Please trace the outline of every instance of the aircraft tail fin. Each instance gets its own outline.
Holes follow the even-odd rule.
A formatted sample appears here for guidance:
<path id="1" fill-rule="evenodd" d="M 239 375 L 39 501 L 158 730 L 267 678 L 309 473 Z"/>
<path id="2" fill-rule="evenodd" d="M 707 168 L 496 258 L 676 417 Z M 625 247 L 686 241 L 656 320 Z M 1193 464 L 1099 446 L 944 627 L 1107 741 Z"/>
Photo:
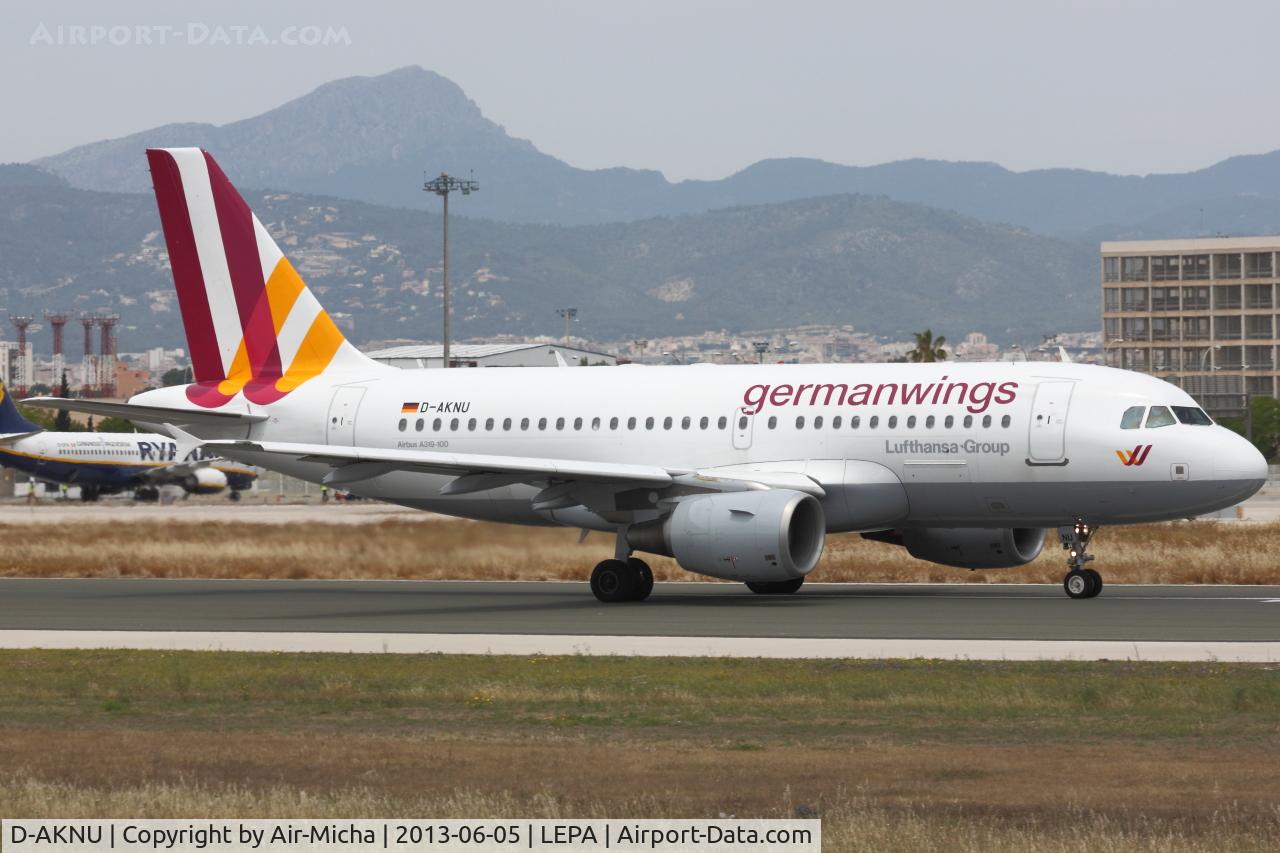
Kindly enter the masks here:
<path id="1" fill-rule="evenodd" d="M 43 427 L 32 422 L 22 415 L 14 400 L 2 383 L 0 383 L 0 441 L 8 437 L 31 435 L 44 431 Z"/>
<path id="2" fill-rule="evenodd" d="M 241 393 L 251 402 L 266 404 L 279 400 L 301 384 L 328 371 L 381 367 L 351 345 L 209 153 L 197 148 L 147 149 L 148 161 L 196 380 L 187 390 L 187 397 L 197 405 L 214 409 Z"/>

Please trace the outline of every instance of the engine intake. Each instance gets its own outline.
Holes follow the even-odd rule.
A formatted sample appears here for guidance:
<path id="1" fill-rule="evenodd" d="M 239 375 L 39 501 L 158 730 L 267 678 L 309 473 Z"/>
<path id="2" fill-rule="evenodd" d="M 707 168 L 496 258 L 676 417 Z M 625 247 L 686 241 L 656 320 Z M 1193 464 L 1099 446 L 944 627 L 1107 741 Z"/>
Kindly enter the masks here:
<path id="1" fill-rule="evenodd" d="M 694 496 L 679 502 L 671 516 L 630 527 L 627 534 L 628 543 L 637 550 L 672 556 L 686 570 L 715 577 L 741 581 L 780 581 L 804 577 L 817 565 L 825 543 L 825 518 L 821 504 L 813 496 L 793 490 L 777 489 Z"/>
<path id="2" fill-rule="evenodd" d="M 213 493 L 223 490 L 227 485 L 227 477 L 223 471 L 210 467 L 202 467 L 196 469 L 182 479 L 181 484 L 188 493 Z"/>
<path id="3" fill-rule="evenodd" d="M 1025 565 L 1035 559 L 1043 548 L 1047 530 L 1040 528 L 909 528 L 898 531 L 886 531 L 864 534 L 864 538 L 887 542 L 904 546 L 913 557 L 948 566 L 972 569 L 1009 568 Z"/>

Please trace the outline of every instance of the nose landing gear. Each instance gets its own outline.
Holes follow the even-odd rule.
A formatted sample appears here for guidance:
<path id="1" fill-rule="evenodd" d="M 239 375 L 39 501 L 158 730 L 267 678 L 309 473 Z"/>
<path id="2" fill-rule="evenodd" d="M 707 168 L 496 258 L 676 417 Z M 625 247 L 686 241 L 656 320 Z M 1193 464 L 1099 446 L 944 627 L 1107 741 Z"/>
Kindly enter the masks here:
<path id="1" fill-rule="evenodd" d="M 1060 540 L 1064 549 L 1068 551 L 1067 565 L 1069 570 L 1064 579 L 1063 586 L 1068 596 L 1072 598 L 1095 598 L 1103 589 L 1103 579 L 1099 572 L 1086 567 L 1087 562 L 1092 561 L 1095 556 L 1087 553 L 1087 547 L 1096 529 L 1091 527 L 1080 519 L 1076 519 L 1073 526 L 1059 528 Z"/>

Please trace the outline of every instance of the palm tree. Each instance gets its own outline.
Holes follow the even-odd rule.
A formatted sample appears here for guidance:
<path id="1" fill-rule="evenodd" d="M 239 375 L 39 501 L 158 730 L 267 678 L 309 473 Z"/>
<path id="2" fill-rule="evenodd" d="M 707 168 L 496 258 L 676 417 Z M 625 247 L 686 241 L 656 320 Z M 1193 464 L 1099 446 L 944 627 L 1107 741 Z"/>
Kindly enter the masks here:
<path id="1" fill-rule="evenodd" d="M 945 336 L 939 336 L 935 339 L 931 330 L 927 329 L 922 332 L 914 333 L 916 344 L 915 348 L 908 353 L 908 360 L 917 363 L 929 363 L 947 360 L 948 354 L 944 348 Z"/>

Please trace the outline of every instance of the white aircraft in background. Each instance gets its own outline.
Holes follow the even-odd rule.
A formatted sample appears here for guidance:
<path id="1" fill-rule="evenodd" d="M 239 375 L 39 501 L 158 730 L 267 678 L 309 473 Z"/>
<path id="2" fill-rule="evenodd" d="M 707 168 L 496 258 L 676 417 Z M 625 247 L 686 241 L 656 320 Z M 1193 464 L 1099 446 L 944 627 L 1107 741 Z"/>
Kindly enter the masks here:
<path id="1" fill-rule="evenodd" d="M 196 433 L 217 454 L 383 501 L 475 519 L 599 530 L 615 535 L 614 554 L 591 572 L 592 592 L 604 602 L 645 599 L 653 588 L 652 572 L 634 551 L 671 555 L 685 570 L 747 583 L 757 593 L 794 593 L 819 562 L 827 533 L 849 531 L 904 547 L 915 557 L 968 570 L 1015 567 L 1035 559 L 1053 527 L 1069 552 L 1064 587 L 1072 598 L 1092 598 L 1103 586 L 1086 550 L 1096 527 L 1189 517 L 1231 506 L 1258 491 L 1266 475 L 1265 460 L 1247 440 L 1213 423 L 1184 391 L 1149 375 L 1071 363 L 812 364 L 753 366 L 624 366 L 598 369 L 400 370 L 368 360 L 345 338 L 208 153 L 191 148 L 148 150 L 147 155 L 197 382 L 143 393 L 126 404 L 94 404 L 94 410 L 156 425 L 175 436 Z M 50 407 L 74 407 L 77 401 L 31 400 Z"/>
<path id="2" fill-rule="evenodd" d="M 169 436 L 141 433 L 61 432 L 47 430 L 26 419 L 0 383 L 0 465 L 22 472 L 40 481 L 79 487 L 82 501 L 96 501 L 101 495 L 132 491 L 138 500 L 157 500 L 162 486 L 178 486 L 188 494 L 214 494 L 230 488 L 229 498 L 239 501 L 240 491 L 251 487 L 257 473 L 213 456 L 193 445 L 183 447 Z"/>

